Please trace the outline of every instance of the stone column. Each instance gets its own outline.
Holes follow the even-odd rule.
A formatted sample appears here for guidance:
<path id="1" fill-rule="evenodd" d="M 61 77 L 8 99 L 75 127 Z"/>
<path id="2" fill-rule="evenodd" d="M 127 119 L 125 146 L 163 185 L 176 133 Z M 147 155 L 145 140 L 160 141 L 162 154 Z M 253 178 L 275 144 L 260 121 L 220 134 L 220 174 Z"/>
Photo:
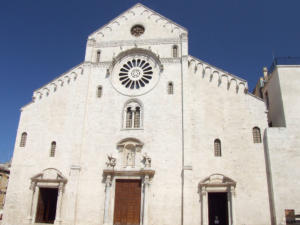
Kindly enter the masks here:
<path id="1" fill-rule="evenodd" d="M 105 196 L 104 213 L 104 219 L 103 223 L 106 224 L 110 223 L 109 222 L 109 207 L 110 197 L 111 185 L 112 181 L 111 180 L 111 175 L 107 175 L 106 177 L 105 186 L 106 184 L 105 189 Z"/>
<path id="2" fill-rule="evenodd" d="M 143 211 L 143 223 L 141 224 L 146 225 L 148 225 L 148 219 L 149 215 L 148 217 L 149 200 L 149 192 L 150 180 L 149 175 L 145 175 L 144 180 L 144 194 Z"/>
<path id="3" fill-rule="evenodd" d="M 56 213 L 55 224 L 61 224 L 62 220 L 61 219 L 61 215 L 62 201 L 63 193 L 64 183 L 62 182 L 59 183 L 58 191 L 57 204 Z"/>
<path id="4" fill-rule="evenodd" d="M 235 202 L 235 187 L 231 186 L 230 191 L 231 198 L 231 202 L 232 218 L 232 225 L 235 225 L 236 224 L 235 211 L 235 204 L 234 206 Z"/>
<path id="5" fill-rule="evenodd" d="M 203 221 L 203 223 L 201 224 L 206 225 L 210 224 L 207 222 L 209 222 L 208 213 L 208 194 L 205 187 L 204 186 L 202 190 L 201 194 L 202 192 L 202 196 L 203 212 L 202 210 L 203 216 L 202 215 Z"/>
<path id="6" fill-rule="evenodd" d="M 34 199 L 35 197 L 36 189 L 36 184 L 37 186 L 36 182 L 32 182 L 30 188 L 31 191 L 32 189 L 31 195 L 31 199 L 29 203 L 28 212 L 27 223 L 30 224 L 32 223 L 33 206 Z"/>
<path id="7" fill-rule="evenodd" d="M 232 215 L 232 211 L 231 196 L 231 191 L 229 190 L 227 190 L 227 199 L 228 215 L 228 219 L 229 223 L 227 224 L 231 225 L 233 224 Z"/>

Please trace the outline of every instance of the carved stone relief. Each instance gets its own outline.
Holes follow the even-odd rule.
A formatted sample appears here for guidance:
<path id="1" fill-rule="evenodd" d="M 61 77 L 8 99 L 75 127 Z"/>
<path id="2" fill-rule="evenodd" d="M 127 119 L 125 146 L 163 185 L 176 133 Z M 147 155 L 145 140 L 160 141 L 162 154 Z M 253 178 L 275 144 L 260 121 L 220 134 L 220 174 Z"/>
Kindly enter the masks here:
<path id="1" fill-rule="evenodd" d="M 119 155 L 122 159 L 122 167 L 125 168 L 135 168 L 137 165 L 138 159 L 137 154 L 139 154 L 140 153 L 143 146 L 143 142 L 142 144 L 139 140 L 135 139 L 131 138 L 133 139 L 126 139 L 118 143 L 117 147 L 119 151 L 120 154 Z"/>

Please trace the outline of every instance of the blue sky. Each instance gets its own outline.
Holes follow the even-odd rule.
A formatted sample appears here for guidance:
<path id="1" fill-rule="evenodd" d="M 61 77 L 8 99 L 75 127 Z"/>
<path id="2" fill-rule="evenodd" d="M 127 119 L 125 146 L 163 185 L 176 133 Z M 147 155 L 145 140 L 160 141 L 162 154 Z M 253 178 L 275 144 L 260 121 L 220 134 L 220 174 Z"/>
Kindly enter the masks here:
<path id="1" fill-rule="evenodd" d="M 269 66 L 272 61 L 272 55 L 279 56 L 300 56 L 300 0 L 199 0 L 195 1 L 171 0 L 116 0 L 110 1 L 90 0 L 2 0 L 0 3 L 0 71 L 1 83 L 0 94 L 1 98 L 0 123 L 0 162 L 8 161 L 12 155 L 21 107 L 31 101 L 32 92 L 75 65 L 83 61 L 86 41 L 89 34 L 138 2 L 140 2 L 188 29 L 189 33 L 189 54 L 247 80 L 250 88 L 252 90 L 264 66 Z"/>

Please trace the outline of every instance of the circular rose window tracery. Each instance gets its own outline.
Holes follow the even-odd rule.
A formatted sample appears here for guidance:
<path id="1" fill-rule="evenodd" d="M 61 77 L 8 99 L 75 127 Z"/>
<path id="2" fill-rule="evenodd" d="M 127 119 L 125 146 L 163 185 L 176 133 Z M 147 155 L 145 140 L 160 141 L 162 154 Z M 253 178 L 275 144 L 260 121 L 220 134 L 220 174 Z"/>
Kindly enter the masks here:
<path id="1" fill-rule="evenodd" d="M 123 86 L 127 88 L 134 89 L 138 89 L 144 87 L 149 83 L 152 78 L 153 74 L 153 70 L 150 64 L 144 60 L 142 59 L 134 59 L 127 61 L 121 68 L 119 74 L 119 80 Z"/>
<path id="2" fill-rule="evenodd" d="M 119 54 L 113 62 L 110 68 L 111 74 L 110 79 L 111 83 L 115 90 L 124 95 L 129 96 L 138 96 L 146 94 L 150 91 L 158 84 L 162 70 L 161 69 L 162 67 L 158 57 L 149 50 L 134 48 L 135 49 L 130 49 Z"/>

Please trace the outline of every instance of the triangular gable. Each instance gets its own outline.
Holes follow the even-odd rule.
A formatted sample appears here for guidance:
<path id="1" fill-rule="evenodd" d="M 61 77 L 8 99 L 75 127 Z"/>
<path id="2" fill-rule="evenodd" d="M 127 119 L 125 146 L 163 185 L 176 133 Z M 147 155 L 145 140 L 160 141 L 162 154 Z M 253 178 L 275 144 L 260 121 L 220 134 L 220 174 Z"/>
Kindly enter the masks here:
<path id="1" fill-rule="evenodd" d="M 159 25 L 160 25 L 171 32 L 187 33 L 187 29 L 170 20 L 149 8 L 145 6 L 140 3 L 138 3 L 133 6 L 117 17 L 91 34 L 89 35 L 89 39 L 93 39 L 97 37 L 104 37 L 116 28 L 129 19 L 137 15 L 147 15 L 147 18 L 153 20 Z"/>

